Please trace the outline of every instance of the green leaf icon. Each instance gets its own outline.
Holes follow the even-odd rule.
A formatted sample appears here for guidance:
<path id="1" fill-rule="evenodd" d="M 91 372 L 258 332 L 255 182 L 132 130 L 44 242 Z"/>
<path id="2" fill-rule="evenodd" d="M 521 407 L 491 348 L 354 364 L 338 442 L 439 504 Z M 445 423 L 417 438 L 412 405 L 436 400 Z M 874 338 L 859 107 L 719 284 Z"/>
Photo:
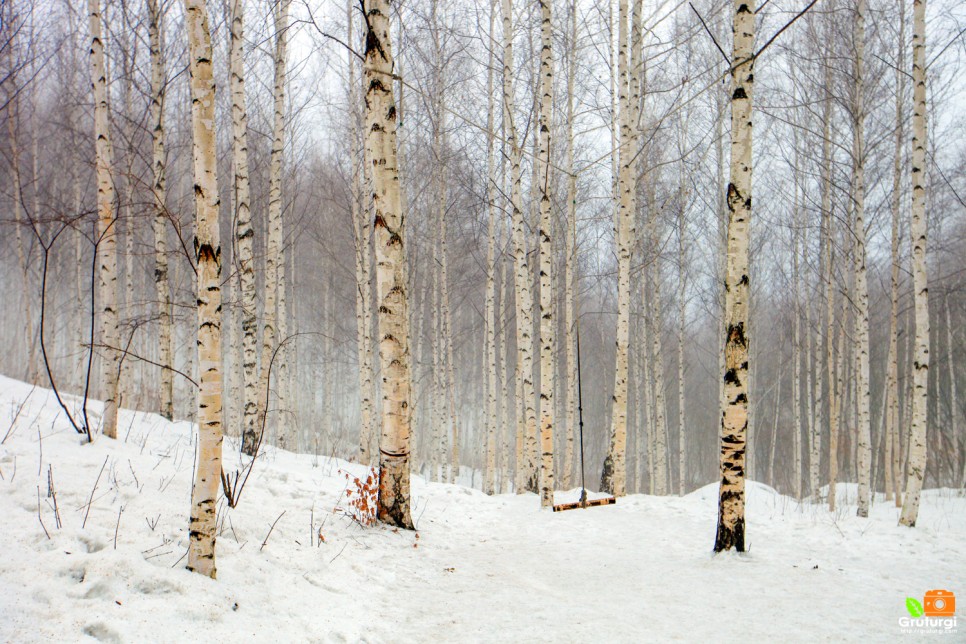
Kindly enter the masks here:
<path id="1" fill-rule="evenodd" d="M 906 598 L 906 606 L 909 613 L 912 617 L 916 618 L 921 617 L 924 613 L 922 605 L 917 599 L 910 597 Z"/>

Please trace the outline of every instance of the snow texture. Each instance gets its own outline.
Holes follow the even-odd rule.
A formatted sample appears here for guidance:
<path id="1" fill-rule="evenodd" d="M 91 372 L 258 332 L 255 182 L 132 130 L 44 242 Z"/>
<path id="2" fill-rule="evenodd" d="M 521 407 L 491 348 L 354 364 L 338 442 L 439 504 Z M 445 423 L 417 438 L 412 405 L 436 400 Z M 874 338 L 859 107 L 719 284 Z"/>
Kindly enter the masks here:
<path id="1" fill-rule="evenodd" d="M 413 480 L 415 533 L 360 525 L 346 514 L 345 473 L 364 474 L 363 467 L 335 459 L 270 450 L 257 463 L 236 510 L 220 504 L 216 581 L 184 570 L 195 435 L 189 422 L 169 423 L 157 415 L 121 410 L 118 441 L 99 436 L 86 445 L 68 424 L 49 391 L 0 377 L 0 439 L 24 399 L 28 399 L 0 450 L 0 506 L 5 544 L 0 561 L 0 642 L 78 641 L 177 642 L 204 637 L 210 641 L 458 642 L 823 641 L 894 641 L 902 636 L 898 621 L 905 613 L 905 599 L 939 588 L 966 595 L 966 500 L 951 490 L 927 490 L 916 529 L 898 527 L 898 510 L 878 496 L 869 520 L 855 518 L 855 486 L 840 486 L 841 509 L 834 513 L 784 497 L 764 485 L 749 483 L 747 512 L 750 553 L 712 556 L 718 486 L 710 484 L 683 498 L 636 495 L 620 499 L 616 505 L 556 513 L 540 509 L 536 494 L 488 496 L 466 487 Z M 238 468 L 237 441 L 225 441 L 226 469 Z M 62 527 L 58 529 L 48 486 L 48 467 L 52 472 Z M 959 628 L 947 641 L 966 640 L 962 607 Z M 577 490 L 557 495 L 557 502 L 577 500 Z"/>

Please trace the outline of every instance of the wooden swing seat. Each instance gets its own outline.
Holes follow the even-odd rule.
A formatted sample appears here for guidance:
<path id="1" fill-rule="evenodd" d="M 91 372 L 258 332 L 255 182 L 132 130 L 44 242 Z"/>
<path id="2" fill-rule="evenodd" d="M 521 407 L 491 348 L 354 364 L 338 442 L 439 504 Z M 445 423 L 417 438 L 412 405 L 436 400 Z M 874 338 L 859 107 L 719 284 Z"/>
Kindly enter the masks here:
<path id="1" fill-rule="evenodd" d="M 557 504 L 553 505 L 553 511 L 556 512 L 584 508 L 593 507 L 616 504 L 616 497 L 605 497 L 599 499 L 589 500 L 585 498 L 579 501 L 569 503 Z"/>

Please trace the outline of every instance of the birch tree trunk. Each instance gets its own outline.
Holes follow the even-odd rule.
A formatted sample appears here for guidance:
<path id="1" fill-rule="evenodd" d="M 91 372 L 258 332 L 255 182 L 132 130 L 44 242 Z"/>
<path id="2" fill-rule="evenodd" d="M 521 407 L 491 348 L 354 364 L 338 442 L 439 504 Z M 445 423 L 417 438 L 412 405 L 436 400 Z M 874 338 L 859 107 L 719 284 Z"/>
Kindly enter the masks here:
<path id="1" fill-rule="evenodd" d="M 571 0 L 569 17 L 569 36 L 566 100 L 566 155 L 565 162 L 568 174 L 566 179 L 567 191 L 566 203 L 564 280 L 565 338 L 565 351 L 566 379 L 565 386 L 566 434 L 564 442 L 564 460 L 561 469 L 564 489 L 568 489 L 573 485 L 575 469 L 574 465 L 575 443 L 577 436 L 577 385 L 576 344 L 575 333 L 578 312 L 576 302 L 576 275 L 579 268 L 576 241 L 576 212 L 577 184 L 574 143 L 574 92 L 577 61 L 577 0 Z"/>
<path id="2" fill-rule="evenodd" d="M 485 465 L 484 492 L 491 495 L 496 492 L 498 406 L 497 401 L 496 296 L 496 223 L 497 213 L 495 205 L 496 167 L 494 150 L 495 134 L 494 68 L 496 60 L 494 47 L 489 49 L 487 67 L 487 97 L 486 152 L 487 174 L 486 194 L 487 206 L 487 250 L 485 308 L 485 393 L 486 397 L 485 450 Z M 496 43 L 495 26 L 497 8 L 496 0 L 489 0 L 489 21 L 487 33 L 492 43 Z"/>
<path id="3" fill-rule="evenodd" d="M 899 524 L 914 528 L 918 515 L 920 494 L 926 469 L 926 432 L 928 420 L 928 383 L 930 327 L 929 322 L 926 252 L 927 234 L 925 206 L 925 177 L 926 111 L 925 26 L 926 0 L 913 0 L 913 65 L 914 103 L 912 127 L 912 222 L 913 296 L 915 315 L 915 345 L 910 438 L 908 445 L 908 470 L 905 496 Z"/>
<path id="4" fill-rule="evenodd" d="M 151 83 L 152 160 L 153 174 L 152 194 L 155 212 L 154 225 L 155 247 L 155 281 L 159 312 L 159 363 L 165 367 L 171 367 L 173 363 L 172 346 L 172 306 L 168 274 L 168 264 L 166 250 L 167 226 L 165 171 L 165 134 L 164 125 L 165 75 L 163 53 L 163 15 L 158 0 L 148 0 L 150 57 L 152 70 Z M 160 414 L 169 420 L 173 420 L 173 371 L 169 368 L 162 368 L 160 375 Z"/>
<path id="5" fill-rule="evenodd" d="M 351 214 L 355 236 L 357 351 L 359 366 L 360 406 L 360 426 L 359 459 L 362 464 L 373 465 L 373 439 L 375 382 L 371 331 L 372 327 L 371 269 L 371 225 L 368 209 L 364 207 L 364 175 L 363 146 L 360 138 L 361 130 L 359 120 L 361 105 L 356 77 L 356 56 L 350 51 L 347 55 L 349 79 L 348 99 L 350 106 L 350 143 L 352 150 L 352 185 Z M 347 0 L 346 11 L 348 30 L 348 41 L 352 47 L 356 44 L 353 34 L 354 21 L 352 16 L 353 6 L 351 0 Z"/>
<path id="6" fill-rule="evenodd" d="M 388 0 L 364 0 L 363 7 L 367 27 L 364 64 L 366 95 L 366 163 L 370 166 L 374 212 L 375 249 L 380 358 L 382 378 L 382 429 L 380 439 L 380 479 L 378 515 L 382 522 L 408 529 L 414 528 L 410 513 L 410 411 L 409 324 L 407 308 L 407 272 L 399 179 L 396 161 L 396 110 L 392 85 L 393 62 L 389 24 L 390 7 Z"/>
<path id="7" fill-rule="evenodd" d="M 291 429 L 288 390 L 289 371 L 286 349 L 278 345 L 287 338 L 287 300 L 286 257 L 289 253 L 284 248 L 284 228 L 282 183 L 284 168 L 286 79 L 289 0 L 279 0 L 275 12 L 275 31 L 276 35 L 273 142 L 271 151 L 269 201 L 270 236 L 274 233 L 276 239 L 273 245 L 275 250 L 273 283 L 276 295 L 275 323 L 277 330 L 278 355 L 276 361 L 278 370 L 277 387 L 278 408 L 276 433 L 278 447 L 288 450 L 297 449 Z M 265 383 L 267 392 L 269 384 L 266 370 Z"/>
<path id="8" fill-rule="evenodd" d="M 944 297 L 947 349 L 947 360 L 949 383 L 950 429 L 950 439 L 951 447 L 949 456 L 953 465 L 954 477 L 959 461 L 959 452 L 957 443 L 959 436 L 957 426 L 958 406 L 955 362 L 953 342 L 953 331 L 948 292 Z"/>
<path id="9" fill-rule="evenodd" d="M 834 293 L 832 287 L 832 264 L 833 260 L 831 196 L 832 187 L 831 168 L 832 159 L 831 138 L 832 95 L 827 92 L 822 101 L 822 138 L 820 178 L 821 184 L 821 204 L 822 286 L 825 305 L 825 370 L 819 370 L 819 377 L 827 374 L 828 386 L 828 421 L 830 437 L 832 425 L 837 422 L 835 414 L 836 394 L 836 377 L 834 355 Z M 812 457 L 813 469 L 818 470 L 821 449 L 820 442 L 821 428 L 818 436 L 812 446 Z M 832 79 L 832 68 L 826 51 L 824 67 L 825 87 L 831 87 Z M 812 488 L 813 502 L 819 502 L 819 475 L 817 470 Z M 819 400 L 817 404 L 819 414 L 823 414 L 825 409 Z M 819 399 L 822 394 L 822 384 L 818 383 Z M 820 428 L 825 425 L 824 418 L 818 424 Z"/>
<path id="10" fill-rule="evenodd" d="M 654 450 L 655 480 L 654 495 L 667 495 L 668 477 L 668 439 L 664 371 L 662 336 L 663 326 L 661 299 L 659 288 L 653 277 L 654 266 L 648 266 L 645 270 L 646 289 L 650 303 L 648 307 L 647 323 L 648 331 L 653 347 L 653 367 L 654 403 L 655 413 Z M 652 245 L 656 253 L 657 243 L 653 227 L 656 223 L 652 221 Z"/>
<path id="11" fill-rule="evenodd" d="M 887 373 L 885 443 L 885 482 L 886 500 L 894 500 L 897 507 L 901 507 L 901 498 L 899 468 L 898 333 L 900 220 L 901 210 L 902 150 L 905 136 L 904 109 L 905 85 L 905 1 L 899 0 L 899 26 L 898 57 L 896 69 L 896 131 L 891 202 L 891 247 L 890 312 L 889 343 L 887 362 Z"/>
<path id="12" fill-rule="evenodd" d="M 714 550 L 718 552 L 733 548 L 742 553 L 745 548 L 745 454 L 748 423 L 748 340 L 746 333 L 750 290 L 748 268 L 752 186 L 752 106 L 754 59 L 752 58 L 755 34 L 755 0 L 735 0 L 733 23 L 733 52 L 731 112 L 731 178 L 728 188 L 727 202 L 729 211 L 725 300 L 726 325 L 724 386 L 725 402 L 721 418 L 720 474 L 718 521 Z"/>
<path id="13" fill-rule="evenodd" d="M 23 239 L 23 196 L 22 189 L 23 183 L 20 168 L 21 163 L 18 143 L 19 115 L 19 104 L 18 89 L 14 88 L 9 102 L 7 123 L 11 157 L 13 191 L 12 202 L 14 217 L 14 226 L 18 261 L 21 272 L 24 313 L 26 321 L 24 343 L 27 353 L 27 366 L 26 379 L 33 383 L 37 382 L 36 354 L 33 329 L 34 324 L 31 309 L 31 303 L 33 295 L 29 275 L 29 267 Z"/>
<path id="14" fill-rule="evenodd" d="M 800 249 L 800 223 L 797 149 L 797 134 L 793 137 L 795 141 L 796 156 L 793 186 L 794 193 L 793 218 L 793 300 L 792 312 L 793 318 L 793 359 L 792 364 L 793 406 L 792 443 L 793 448 L 792 471 L 793 483 L 792 487 L 796 499 L 800 500 L 802 496 L 801 392 L 801 310 L 799 261 Z"/>
<path id="15" fill-rule="evenodd" d="M 855 382 L 858 408 L 857 445 L 858 495 L 857 516 L 868 517 L 870 498 L 871 454 L 870 381 L 869 352 L 869 302 L 866 269 L 866 250 L 864 209 L 865 205 L 865 154 L 864 131 L 865 113 L 864 98 L 865 0 L 857 0 L 853 25 L 855 54 L 854 79 L 855 83 L 853 112 L 854 124 L 853 143 L 854 183 L 852 187 L 852 196 L 855 212 L 855 223 L 853 232 L 855 248 L 856 343 L 858 378 Z"/>
<path id="16" fill-rule="evenodd" d="M 92 91 L 94 99 L 94 126 L 96 158 L 97 206 L 98 217 L 97 236 L 98 242 L 97 249 L 98 257 L 96 300 L 99 304 L 101 316 L 100 325 L 101 344 L 106 346 L 101 363 L 101 375 L 104 401 L 103 424 L 103 433 L 110 438 L 117 437 L 118 349 L 120 345 L 117 306 L 117 244 L 114 207 L 114 181 L 112 176 L 113 154 L 110 135 L 108 99 L 104 45 L 101 36 L 100 0 L 88 0 L 91 37 L 90 59 L 91 65 Z"/>
<path id="17" fill-rule="evenodd" d="M 221 294 L 220 290 L 221 256 L 219 233 L 219 198 L 216 173 L 215 86 L 212 74 L 212 51 L 205 0 L 185 0 L 186 27 L 188 32 L 195 204 L 196 209 L 195 256 L 197 271 L 197 350 L 200 379 L 198 399 L 198 458 L 192 490 L 189 538 L 188 569 L 215 578 L 216 505 L 220 482 L 222 451 Z"/>
<path id="18" fill-rule="evenodd" d="M 836 393 L 833 398 L 834 406 L 830 423 L 829 456 L 829 484 L 828 501 L 830 513 L 835 511 L 837 498 L 839 436 L 846 398 L 845 377 L 845 331 L 850 303 L 850 294 L 847 284 L 843 291 L 837 341 L 836 360 L 834 372 Z"/>
<path id="19" fill-rule="evenodd" d="M 280 280 L 284 270 L 281 266 L 283 235 L 281 181 L 284 150 L 285 62 L 287 37 L 285 28 L 288 0 L 281 0 L 275 14 L 276 40 L 274 98 L 274 119 L 270 166 L 267 243 L 265 253 L 264 299 L 261 364 L 258 386 L 259 401 L 254 442 L 243 446 L 243 452 L 254 457 L 269 410 L 272 361 L 279 340 L 278 336 L 279 296 Z M 286 438 L 282 436 L 280 421 L 278 439 L 280 447 L 286 448 Z M 276 382 L 281 382 L 281 376 L 279 372 Z"/>
<path id="20" fill-rule="evenodd" d="M 536 439 L 536 411 L 535 388 L 533 380 L 533 357 L 532 316 L 533 306 L 526 247 L 525 219 L 522 208 L 521 165 L 521 149 L 517 134 L 514 115 L 513 64 L 513 32 L 511 0 L 502 0 L 504 50 L 503 55 L 503 82 L 504 116 L 510 149 L 511 188 L 510 192 L 513 227 L 513 245 L 515 272 L 515 285 L 517 357 L 516 376 L 520 396 L 517 401 L 517 426 L 518 436 L 516 489 L 518 493 L 537 490 L 536 464 L 531 457 L 532 451 L 522 444 Z"/>
<path id="21" fill-rule="evenodd" d="M 805 375 L 806 427 L 806 447 L 808 451 L 809 479 L 809 494 L 817 487 L 819 474 L 818 469 L 818 448 L 819 432 L 817 428 L 816 409 L 814 405 L 813 372 L 815 365 L 811 308 L 811 297 L 809 296 L 804 304 L 805 354 Z M 807 230 L 803 235 L 803 260 L 805 266 L 809 266 Z M 806 277 L 805 288 L 810 291 L 809 281 Z"/>
<path id="22" fill-rule="evenodd" d="M 554 359 L 555 343 L 554 333 L 552 271 L 553 266 L 552 231 L 552 216 L 550 196 L 550 169 L 553 84 L 552 35 L 552 0 L 539 0 L 541 11 L 540 103 L 539 124 L 539 153 L 541 174 L 539 178 L 540 210 L 539 238 L 540 286 L 540 359 L 541 363 L 540 396 L 540 439 L 541 461 L 540 492 L 542 507 L 552 507 L 554 488 L 554 399 L 555 363 Z"/>
<path id="23" fill-rule="evenodd" d="M 628 386 L 628 347 L 630 339 L 630 272 L 635 234 L 635 209 L 636 175 L 632 172 L 636 149 L 632 145 L 629 87 L 628 20 L 628 0 L 618 0 L 618 92 L 620 137 L 618 181 L 619 196 L 616 231 L 618 271 L 618 303 L 615 375 L 609 446 L 601 477 L 601 491 L 617 496 L 623 496 L 626 492 L 627 394 Z"/>
<path id="24" fill-rule="evenodd" d="M 677 234 L 678 240 L 679 279 L 678 290 L 678 323 L 677 354 L 678 370 L 678 494 L 682 496 L 686 493 L 687 483 L 687 454 L 685 404 L 685 355 L 687 260 L 685 241 L 688 189 L 685 168 L 682 162 L 679 186 L 679 198 L 681 202 L 679 209 Z"/>
<path id="25" fill-rule="evenodd" d="M 233 189 L 235 247 L 241 308 L 243 387 L 242 452 L 253 457 L 259 438 L 259 405 L 257 351 L 257 333 L 253 239 L 254 231 L 251 218 L 247 139 L 248 124 L 245 83 L 244 47 L 244 0 L 232 0 L 230 32 L 230 66 L 229 85 L 231 94 Z"/>

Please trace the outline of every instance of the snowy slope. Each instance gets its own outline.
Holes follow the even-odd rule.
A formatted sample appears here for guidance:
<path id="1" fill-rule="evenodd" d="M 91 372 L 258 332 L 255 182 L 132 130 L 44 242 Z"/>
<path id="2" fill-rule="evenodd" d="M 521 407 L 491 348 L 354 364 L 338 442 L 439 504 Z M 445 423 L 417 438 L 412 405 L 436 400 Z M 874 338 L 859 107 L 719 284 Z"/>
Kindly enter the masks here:
<path id="1" fill-rule="evenodd" d="M 191 427 L 150 414 L 121 412 L 118 442 L 99 436 L 87 446 L 60 415 L 52 394 L 36 388 L 0 450 L 0 518 L 5 545 L 0 560 L 0 642 L 81 641 L 179 642 L 202 636 L 220 641 L 634 642 L 645 641 L 893 641 L 901 637 L 899 622 L 906 600 L 938 587 L 958 592 L 966 605 L 966 500 L 949 490 L 928 490 L 916 530 L 897 527 L 897 509 L 879 501 L 869 521 L 854 518 L 854 506 L 832 513 L 787 499 L 763 485 L 749 484 L 748 507 L 750 554 L 711 557 L 716 515 L 716 486 L 709 485 L 684 498 L 631 496 L 612 506 L 554 514 L 539 509 L 536 495 L 488 497 L 472 489 L 413 480 L 417 534 L 361 526 L 332 508 L 344 506 L 345 470 L 360 475 L 362 468 L 339 461 L 272 451 L 256 467 L 237 509 L 227 511 L 218 544 L 217 582 L 184 570 L 193 450 Z M 31 387 L 0 377 L 0 439 Z M 48 465 L 52 470 L 62 528 L 58 529 L 48 490 Z M 959 630 L 944 641 L 966 641 L 966 621 L 961 616 Z M 86 523 L 82 526 L 93 486 L 105 461 Z M 234 467 L 233 443 L 226 443 L 226 467 Z M 321 525 L 324 543 L 313 544 Z M 266 546 L 261 545 L 278 517 Z"/>

